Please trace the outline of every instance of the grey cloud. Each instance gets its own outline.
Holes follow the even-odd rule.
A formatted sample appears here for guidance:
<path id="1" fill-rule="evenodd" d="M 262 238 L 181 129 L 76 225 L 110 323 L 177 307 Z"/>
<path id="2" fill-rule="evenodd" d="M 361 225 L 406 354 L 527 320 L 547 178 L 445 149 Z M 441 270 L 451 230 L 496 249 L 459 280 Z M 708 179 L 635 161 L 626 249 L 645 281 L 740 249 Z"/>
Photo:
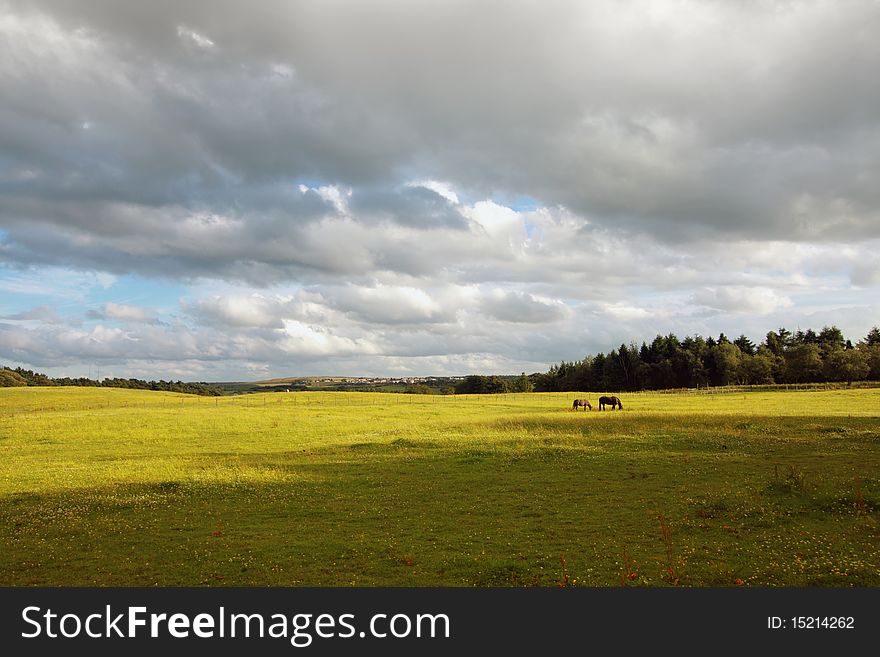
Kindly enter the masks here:
<path id="1" fill-rule="evenodd" d="M 0 319 L 13 320 L 33 320 L 42 322 L 48 324 L 62 324 L 64 321 L 58 313 L 56 308 L 48 305 L 42 305 L 26 311 L 5 316 Z"/>
<path id="2" fill-rule="evenodd" d="M 502 3 L 386 3 L 265 2 L 258 9 L 234 3 L 151 3 L 148 8 L 95 0 L 67 3 L 11 3 L 10 10 L 27 28 L 11 43 L 16 47 L 33 37 L 26 29 L 57 30 L 71 57 L 60 68 L 54 55 L 32 49 L 9 53 L 28 75 L 4 70 L 4 86 L 15 101 L 4 112 L 4 148 L 12 170 L 35 177 L 14 185 L 18 194 L 121 200 L 158 205 L 251 202 L 235 198 L 234 190 L 268 181 L 317 179 L 349 185 L 398 185 L 401 171 L 448 180 L 479 193 L 528 194 L 548 204 L 561 203 L 602 223 L 646 230 L 665 240 L 724 234 L 800 238 L 877 235 L 877 186 L 869 182 L 878 169 L 880 91 L 870 81 L 880 62 L 876 40 L 880 11 L 875 2 L 785 3 L 769 8 L 695 2 L 679 13 L 659 3 L 636 4 L 556 2 L 510 8 Z M 398 196 L 377 194 L 375 211 L 430 226 L 458 220 L 442 206 L 422 207 L 416 218 Z M 194 47 L 192 33 L 211 41 L 212 48 Z"/>
<path id="3" fill-rule="evenodd" d="M 493 317 L 508 322 L 536 324 L 549 323 L 570 317 L 571 313 L 570 309 L 559 301 L 555 301 L 538 299 L 529 293 L 497 291 L 487 295 L 482 302 L 483 310 Z"/>
<path id="4" fill-rule="evenodd" d="M 435 192 L 419 188 L 404 188 L 394 191 L 353 194 L 351 203 L 365 215 L 344 218 L 333 204 L 313 191 L 271 192 L 260 203 L 236 204 L 221 212 L 209 206 L 152 206 L 132 203 L 70 202 L 15 198 L 0 199 L 0 222 L 5 223 L 7 236 L 0 235 L 0 256 L 9 261 L 30 264 L 63 264 L 79 268 L 99 267 L 116 273 L 133 272 L 154 276 L 187 278 L 218 277 L 264 285 L 283 280 L 319 277 L 323 274 L 367 274 L 376 269 L 404 271 L 422 276 L 433 272 L 437 263 L 419 253 L 419 249 L 431 246 L 419 235 L 424 227 L 453 232 L 440 240 L 446 244 L 450 262 L 456 259 L 456 243 L 467 223 L 460 213 Z M 392 228 L 375 224 L 385 220 L 406 226 L 409 232 L 402 242 Z"/>
<path id="5" fill-rule="evenodd" d="M 416 185 L 391 190 L 379 188 L 363 190 L 353 196 L 349 206 L 353 215 L 359 218 L 369 219 L 388 220 L 425 229 L 436 228 L 453 228 L 464 229 L 468 226 L 468 222 L 455 205 L 435 191 Z"/>
<path id="6" fill-rule="evenodd" d="M 851 276 L 851 280 L 854 285 L 865 286 L 876 285 L 880 284 L 880 264 L 875 257 L 873 262 L 866 262 L 857 264 L 853 269 Z"/>

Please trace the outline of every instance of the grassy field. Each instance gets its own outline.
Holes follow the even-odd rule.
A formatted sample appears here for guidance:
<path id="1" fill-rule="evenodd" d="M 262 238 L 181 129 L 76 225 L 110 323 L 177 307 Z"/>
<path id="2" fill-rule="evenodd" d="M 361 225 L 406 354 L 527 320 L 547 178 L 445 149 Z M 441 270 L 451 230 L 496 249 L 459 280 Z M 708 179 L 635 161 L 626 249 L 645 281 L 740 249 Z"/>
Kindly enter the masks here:
<path id="1" fill-rule="evenodd" d="M 168 585 L 617 586 L 622 585 L 745 586 L 880 586 L 880 389 L 692 395 L 627 394 L 623 412 L 571 412 L 571 400 L 586 393 L 443 397 L 370 393 L 281 393 L 215 398 L 116 389 L 0 388 L 0 585 Z"/>

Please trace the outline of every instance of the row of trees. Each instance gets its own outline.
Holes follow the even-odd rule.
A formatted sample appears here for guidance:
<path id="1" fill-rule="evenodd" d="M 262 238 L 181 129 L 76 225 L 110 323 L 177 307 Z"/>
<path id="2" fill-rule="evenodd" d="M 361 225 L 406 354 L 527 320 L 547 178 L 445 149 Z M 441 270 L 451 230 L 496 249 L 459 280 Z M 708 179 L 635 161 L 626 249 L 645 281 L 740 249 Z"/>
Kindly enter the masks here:
<path id="1" fill-rule="evenodd" d="M 562 362 L 545 373 L 535 374 L 530 377 L 536 391 L 623 390 L 686 388 L 726 385 L 823 382 L 848 382 L 867 379 L 880 380 L 880 330 L 876 326 L 856 346 L 846 339 L 838 327 L 830 326 L 817 333 L 812 330 L 791 332 L 784 328 L 769 332 L 763 342 L 757 345 L 743 335 L 732 341 L 722 333 L 718 338 L 695 336 L 681 340 L 673 334 L 658 336 L 648 345 L 623 344 L 617 349 L 573 362 Z"/>
<path id="2" fill-rule="evenodd" d="M 18 367 L 14 369 L 3 366 L 0 370 L 0 387 L 23 386 L 59 386 L 104 387 L 164 391 L 213 396 L 223 395 L 222 389 L 216 385 L 199 382 L 166 381 L 149 381 L 138 379 L 112 378 L 106 378 L 99 381 L 83 377 L 77 378 L 64 377 L 60 378 L 52 378 L 47 375 Z"/>
<path id="3" fill-rule="evenodd" d="M 530 392 L 535 389 L 531 378 L 539 375 L 528 376 L 524 373 L 517 377 L 485 376 L 472 375 L 467 377 L 455 386 L 454 393 L 459 394 L 494 394 L 510 392 Z"/>

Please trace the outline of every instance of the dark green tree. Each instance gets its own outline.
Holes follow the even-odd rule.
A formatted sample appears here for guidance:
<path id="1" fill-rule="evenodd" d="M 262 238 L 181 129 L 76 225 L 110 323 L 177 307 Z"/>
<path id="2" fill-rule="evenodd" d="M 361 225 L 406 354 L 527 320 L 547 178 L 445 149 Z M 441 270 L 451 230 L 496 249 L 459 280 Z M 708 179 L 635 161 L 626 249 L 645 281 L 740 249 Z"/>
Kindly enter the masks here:
<path id="1" fill-rule="evenodd" d="M 756 347 L 754 343 L 747 337 L 743 334 L 738 337 L 734 342 L 734 343 L 740 350 L 743 354 L 751 356 L 756 353 Z"/>
<path id="2" fill-rule="evenodd" d="M 823 362 L 825 378 L 830 381 L 845 381 L 849 384 L 856 380 L 864 380 L 868 375 L 871 368 L 865 353 L 856 349 L 834 349 Z"/>
<path id="3" fill-rule="evenodd" d="M 747 355 L 743 354 L 740 361 L 740 368 L 739 379 L 744 384 L 753 385 L 770 384 L 774 382 L 773 375 L 773 361 L 770 355 L 759 353 L 753 355 Z"/>
<path id="4" fill-rule="evenodd" d="M 818 334 L 818 342 L 821 354 L 826 355 L 836 350 L 843 350 L 845 347 L 845 339 L 840 329 L 834 325 L 830 327 L 823 327 L 822 331 Z"/>
<path id="5" fill-rule="evenodd" d="M 522 372 L 519 378 L 514 381 L 511 387 L 511 392 L 521 392 L 525 393 L 534 391 L 534 386 L 529 376 Z"/>
<path id="6" fill-rule="evenodd" d="M 787 350 L 784 356 L 785 360 L 785 382 L 792 383 L 810 382 L 819 381 L 823 370 L 823 365 L 818 345 L 812 344 L 805 344 L 795 346 Z"/>

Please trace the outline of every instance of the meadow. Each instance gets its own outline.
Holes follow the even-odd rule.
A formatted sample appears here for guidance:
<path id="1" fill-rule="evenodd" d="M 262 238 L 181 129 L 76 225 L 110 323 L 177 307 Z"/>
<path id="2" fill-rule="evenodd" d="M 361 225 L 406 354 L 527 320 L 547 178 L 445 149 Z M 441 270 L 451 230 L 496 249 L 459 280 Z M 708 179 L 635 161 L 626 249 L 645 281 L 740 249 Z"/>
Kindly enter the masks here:
<path id="1" fill-rule="evenodd" d="M 622 394 L 625 411 L 572 412 L 574 397 L 598 398 L 595 393 L 428 396 L 373 393 L 296 392 L 213 398 L 170 393 L 92 388 L 0 388 L 0 585 L 421 586 L 880 586 L 880 389 L 738 392 L 719 394 Z"/>

